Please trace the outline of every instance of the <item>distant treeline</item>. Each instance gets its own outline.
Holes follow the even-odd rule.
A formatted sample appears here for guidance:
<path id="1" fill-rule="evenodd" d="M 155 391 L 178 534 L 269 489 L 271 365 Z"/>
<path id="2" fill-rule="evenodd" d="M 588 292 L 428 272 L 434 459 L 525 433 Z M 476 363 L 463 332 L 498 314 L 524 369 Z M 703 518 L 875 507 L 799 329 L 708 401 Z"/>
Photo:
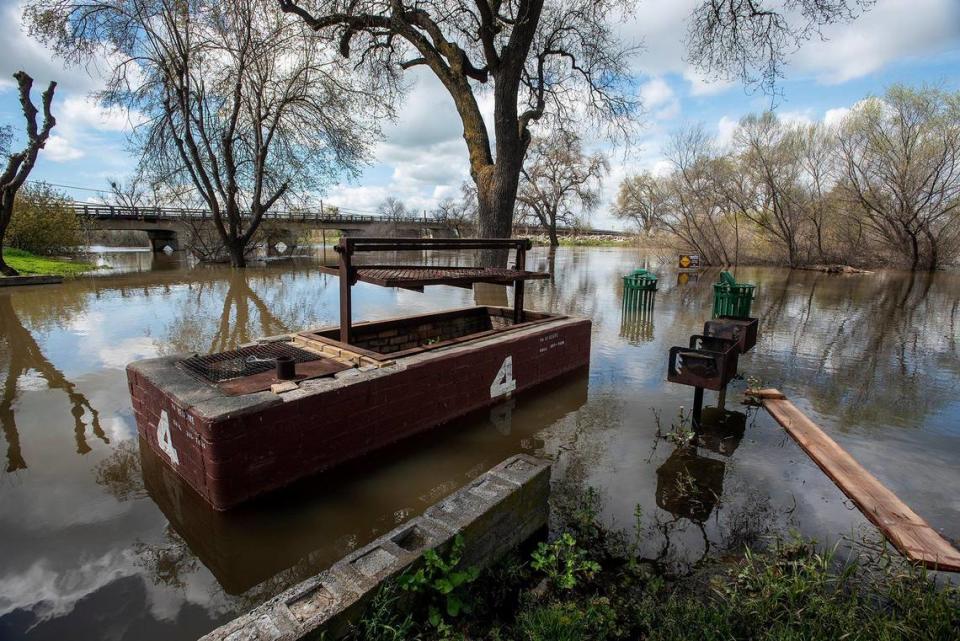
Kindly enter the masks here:
<path id="1" fill-rule="evenodd" d="M 816 263 L 842 263 L 863 266 L 891 264 L 917 270 L 935 270 L 957 260 L 960 242 L 960 92 L 893 86 L 883 96 L 863 99 L 836 124 L 800 124 L 785 122 L 771 112 L 742 118 L 728 145 L 721 147 L 699 126 L 674 134 L 666 154 L 671 169 L 664 175 L 647 172 L 626 178 L 620 188 L 614 213 L 649 233 L 664 231 L 686 248 L 698 252 L 707 264 L 720 265 L 749 262 L 775 262 L 795 267 Z"/>

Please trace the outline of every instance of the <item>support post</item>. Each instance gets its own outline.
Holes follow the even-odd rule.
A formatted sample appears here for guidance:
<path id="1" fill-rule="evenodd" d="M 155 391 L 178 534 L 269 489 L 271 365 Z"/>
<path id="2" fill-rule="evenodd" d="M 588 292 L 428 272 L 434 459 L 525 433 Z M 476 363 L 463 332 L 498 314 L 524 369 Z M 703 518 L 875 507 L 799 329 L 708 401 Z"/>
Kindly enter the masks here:
<path id="1" fill-rule="evenodd" d="M 517 324 L 524 322 L 524 279 L 514 281 L 514 323 Z M 516 252 L 516 270 L 525 270 L 525 259 L 526 247 L 522 244 L 518 244 Z"/>
<path id="2" fill-rule="evenodd" d="M 717 407 L 722 410 L 725 409 L 725 403 L 727 387 L 725 386 L 718 392 Z"/>
<path id="3" fill-rule="evenodd" d="M 700 428 L 703 400 L 704 389 L 701 387 L 696 387 L 695 390 L 692 418 L 692 426 L 695 431 Z"/>
<path id="4" fill-rule="evenodd" d="M 352 248 L 347 238 L 341 238 L 340 243 L 337 249 L 340 256 L 339 276 L 340 298 L 340 343 L 351 344 L 351 329 L 352 307 L 351 293 L 352 285 L 352 273 L 351 258 Z"/>

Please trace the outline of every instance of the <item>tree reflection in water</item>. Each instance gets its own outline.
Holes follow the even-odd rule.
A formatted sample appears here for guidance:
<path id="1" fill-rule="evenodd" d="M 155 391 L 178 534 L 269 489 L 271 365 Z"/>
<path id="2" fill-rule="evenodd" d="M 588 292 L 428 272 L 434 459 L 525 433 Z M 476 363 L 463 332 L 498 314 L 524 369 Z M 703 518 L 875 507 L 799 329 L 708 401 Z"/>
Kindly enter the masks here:
<path id="1" fill-rule="evenodd" d="M 43 353 L 33 336 L 22 324 L 15 310 L 10 295 L 1 295 L 0 300 L 0 336 L 4 342 L 6 350 L 5 376 L 2 397 L 0 401 L 0 425 L 8 444 L 6 472 L 12 472 L 29 467 L 22 455 L 19 433 L 16 424 L 15 405 L 18 395 L 18 380 L 32 370 L 45 380 L 49 389 L 62 390 L 67 396 L 71 406 L 77 452 L 82 455 L 92 450 L 87 442 L 85 415 L 88 419 L 93 434 L 106 444 L 110 442 L 101 427 L 98 412 L 92 407 L 87 399 Z"/>
<path id="2" fill-rule="evenodd" d="M 190 295 L 180 314 L 170 328 L 167 352 L 198 352 L 209 353 L 227 351 L 252 340 L 290 331 L 290 325 L 280 318 L 295 315 L 286 313 L 290 300 L 280 309 L 270 307 L 250 285 L 254 276 L 241 270 L 233 270 L 224 280 L 202 280 L 190 285 Z M 216 301 L 222 294 L 222 303 L 219 307 L 219 316 L 212 322 L 206 313 L 211 306 L 211 300 Z"/>

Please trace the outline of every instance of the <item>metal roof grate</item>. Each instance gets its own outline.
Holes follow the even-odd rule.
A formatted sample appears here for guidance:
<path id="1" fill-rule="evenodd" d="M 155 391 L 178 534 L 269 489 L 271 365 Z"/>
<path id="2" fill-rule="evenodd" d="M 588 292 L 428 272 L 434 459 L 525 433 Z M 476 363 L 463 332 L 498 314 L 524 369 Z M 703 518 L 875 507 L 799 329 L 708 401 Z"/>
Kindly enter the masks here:
<path id="1" fill-rule="evenodd" d="M 181 361 L 180 365 L 193 375 L 207 382 L 217 383 L 233 379 L 262 373 L 275 368 L 275 358 L 279 356 L 288 356 L 294 359 L 296 363 L 305 363 L 319 360 L 325 357 L 318 354 L 295 347 L 283 342 L 266 343 L 210 355 L 197 355 Z"/>

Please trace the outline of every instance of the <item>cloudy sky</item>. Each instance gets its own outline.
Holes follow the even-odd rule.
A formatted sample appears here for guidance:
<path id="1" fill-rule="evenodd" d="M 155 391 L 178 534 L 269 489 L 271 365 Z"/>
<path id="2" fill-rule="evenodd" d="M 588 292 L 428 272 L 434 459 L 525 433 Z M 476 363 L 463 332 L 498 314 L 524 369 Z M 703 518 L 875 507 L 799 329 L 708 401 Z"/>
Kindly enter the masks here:
<path id="1" fill-rule="evenodd" d="M 934 84 L 960 91 L 960 0 L 878 0 L 872 10 L 851 25 L 836 26 L 825 31 L 826 40 L 809 43 L 791 58 L 777 110 L 781 118 L 808 121 L 836 118 L 865 95 L 881 93 L 889 83 Z M 636 145 L 613 152 L 610 175 L 604 184 L 605 202 L 591 217 L 595 227 L 618 228 L 607 209 L 621 178 L 642 168 L 654 168 L 662 161 L 661 148 L 672 130 L 700 122 L 722 142 L 742 115 L 767 108 L 769 99 L 735 84 L 705 82 L 685 61 L 684 38 L 688 16 L 698 0 L 639 0 L 634 19 L 621 27 L 625 39 L 645 45 L 634 64 L 646 113 L 643 130 Z M 64 70 L 43 47 L 21 32 L 17 0 L 0 0 L 0 123 L 20 127 L 21 117 L 10 75 L 23 68 L 41 83 L 54 79 L 60 82 L 54 109 L 58 124 L 31 177 L 64 186 L 104 189 L 109 178 L 124 178 L 137 161 L 128 151 L 124 140 L 131 123 L 124 113 L 103 113 L 86 95 L 97 87 L 97 81 L 81 69 Z M 400 119 L 385 126 L 386 137 L 375 149 L 375 159 L 359 179 L 339 184 L 327 192 L 323 200 L 356 211 L 373 211 L 386 196 L 396 196 L 416 210 L 429 208 L 446 195 L 457 195 L 461 182 L 468 176 L 466 152 L 456 112 L 441 86 L 427 74 L 415 70 L 413 88 L 399 110 Z M 96 192 L 64 189 L 78 200 L 96 199 Z"/>

